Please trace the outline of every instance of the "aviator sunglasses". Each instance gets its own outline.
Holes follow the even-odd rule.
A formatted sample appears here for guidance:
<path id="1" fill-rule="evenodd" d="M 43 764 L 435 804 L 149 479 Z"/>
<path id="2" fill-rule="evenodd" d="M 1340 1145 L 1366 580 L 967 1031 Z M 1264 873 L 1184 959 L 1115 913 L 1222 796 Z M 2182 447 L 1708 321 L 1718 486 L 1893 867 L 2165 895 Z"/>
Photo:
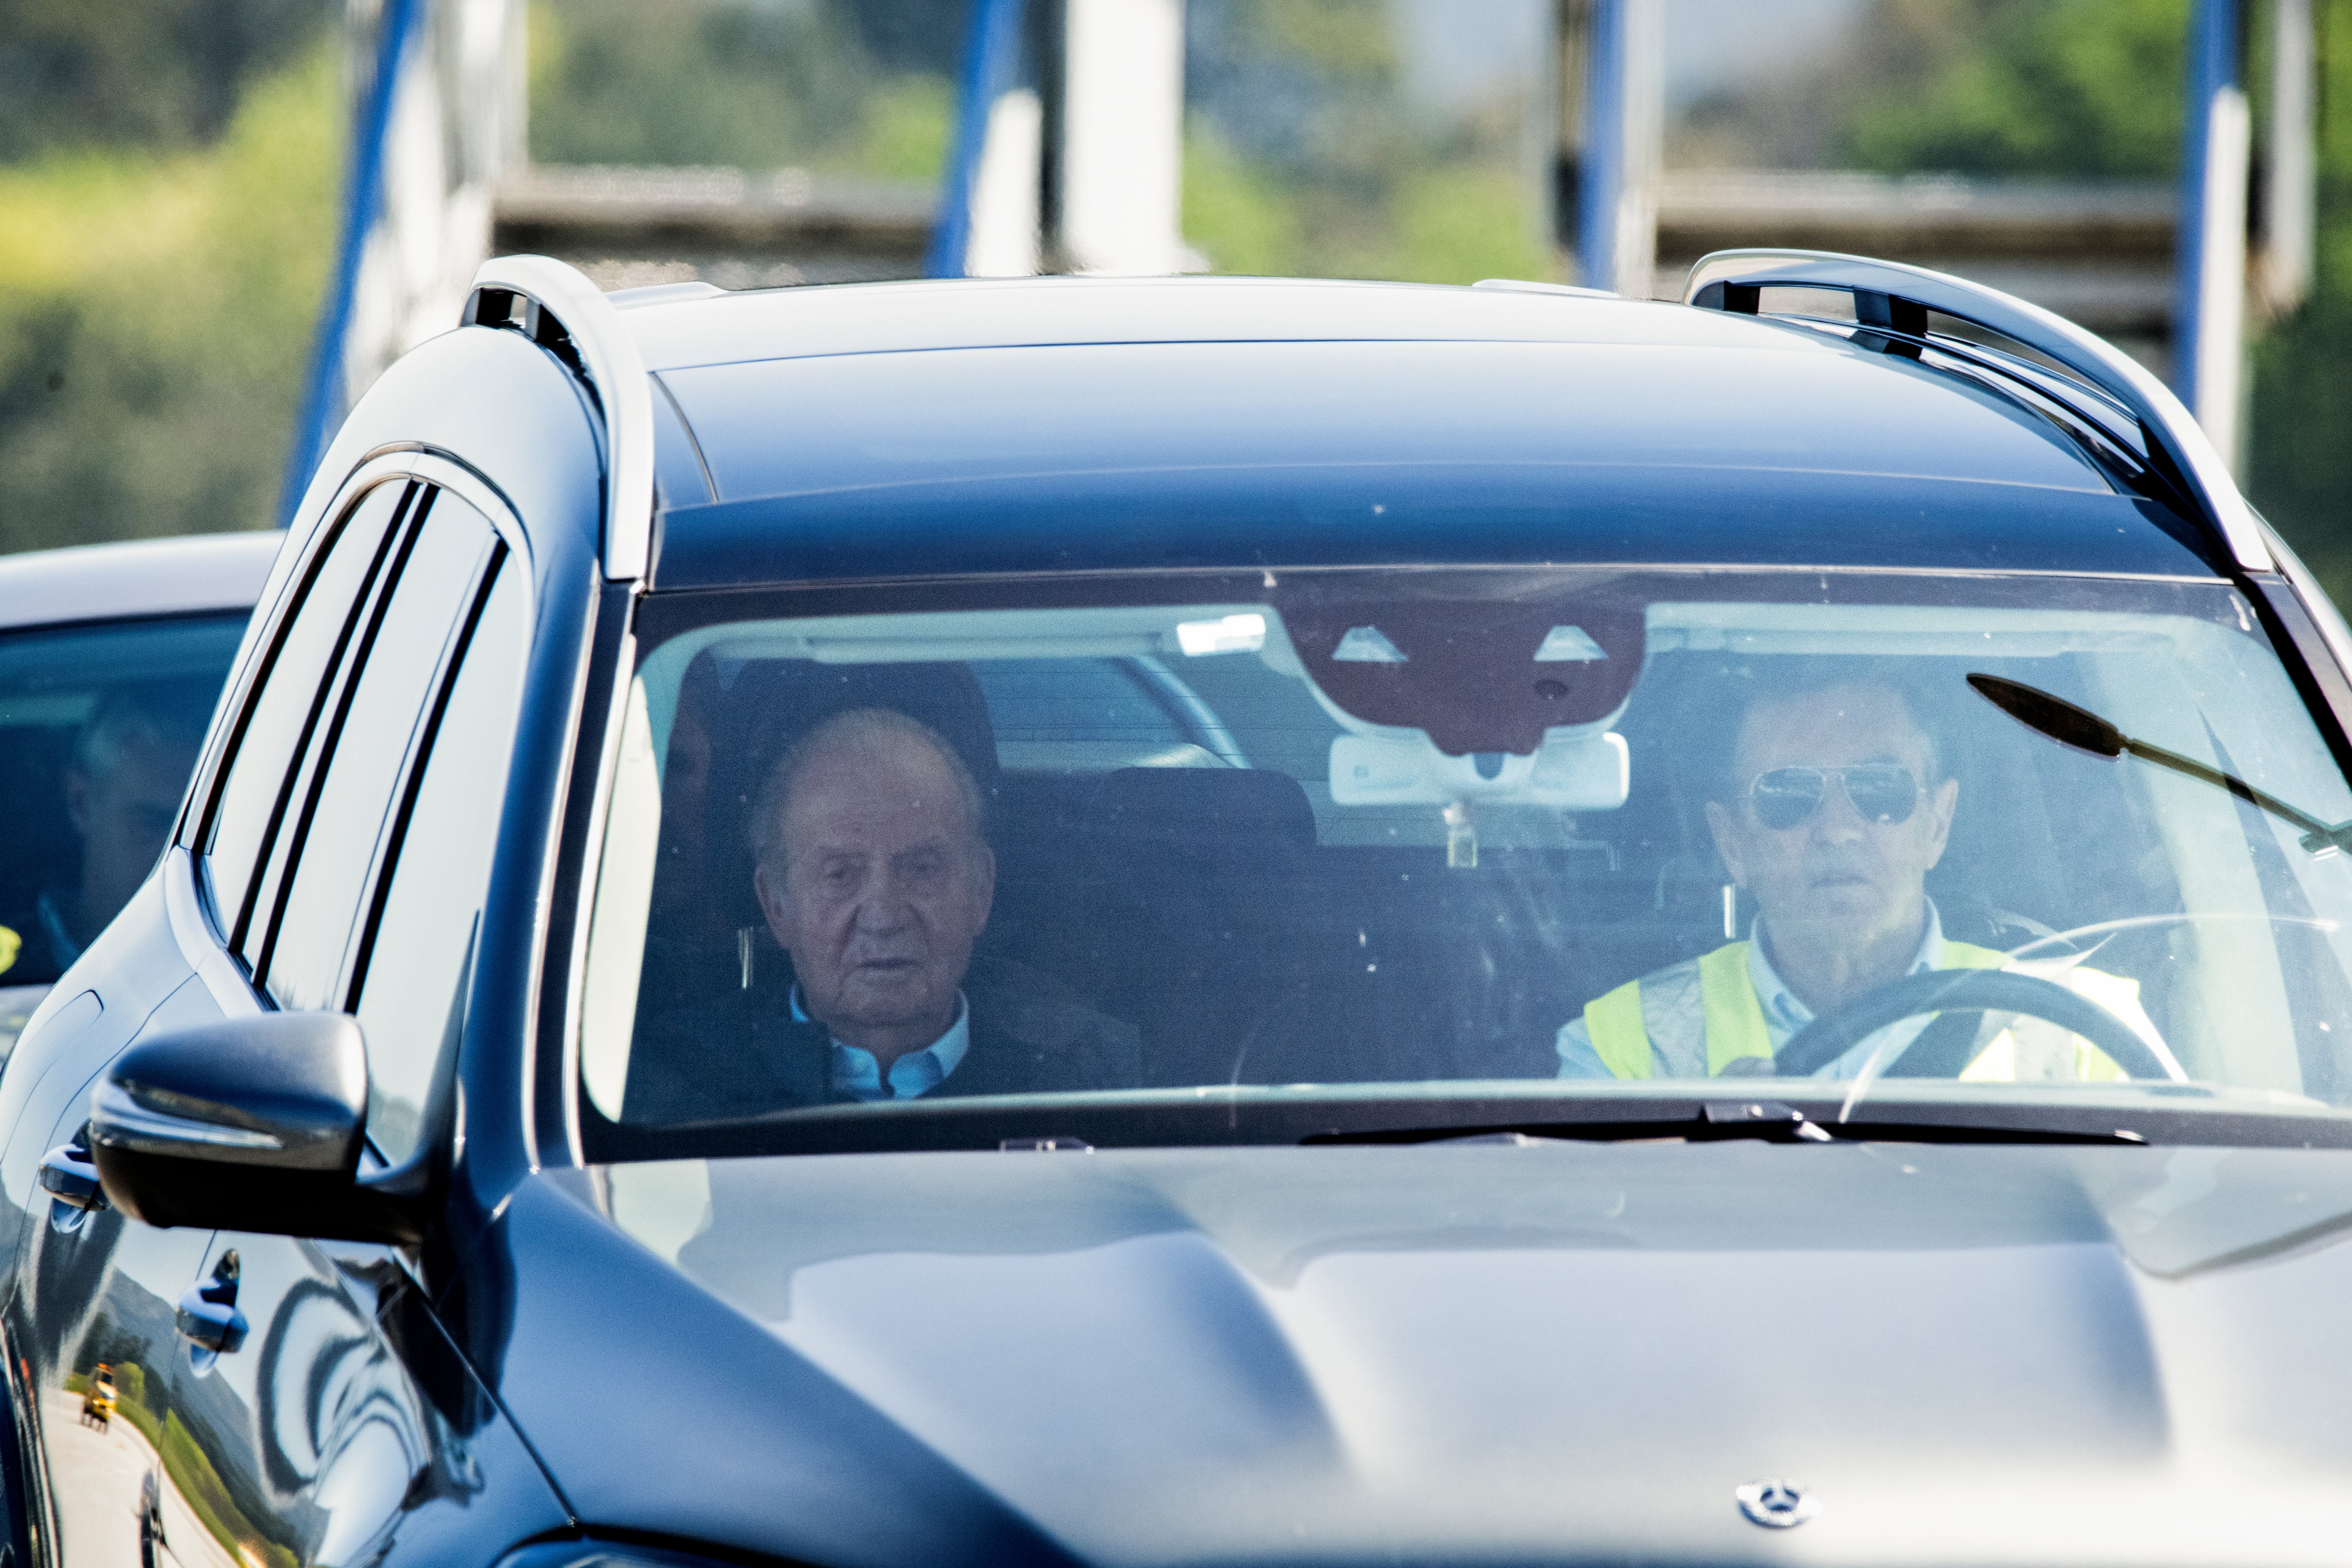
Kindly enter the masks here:
<path id="1" fill-rule="evenodd" d="M 1766 827 L 1778 830 L 1795 828 L 1811 818 L 1823 804 L 1831 778 L 1838 780 L 1855 812 L 1868 823 L 1892 825 L 1906 822 L 1916 808 L 1919 788 L 1910 771 L 1900 764 L 1882 763 L 1835 768 L 1784 767 L 1760 773 L 1750 787 L 1749 799 L 1756 819 Z"/>

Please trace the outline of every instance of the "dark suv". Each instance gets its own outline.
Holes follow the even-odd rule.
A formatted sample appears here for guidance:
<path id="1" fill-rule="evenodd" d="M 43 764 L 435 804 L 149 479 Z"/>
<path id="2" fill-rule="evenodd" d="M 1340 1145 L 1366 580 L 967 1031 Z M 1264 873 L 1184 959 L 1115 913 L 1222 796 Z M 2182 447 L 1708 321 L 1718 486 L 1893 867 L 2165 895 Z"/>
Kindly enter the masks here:
<path id="1" fill-rule="evenodd" d="M 400 361 L 356 408 L 319 471 L 254 618 L 163 864 L 44 1001 L 0 1081 L 10 1548 L 36 1563 L 674 1564 L 1769 1563 L 2313 1563 L 2343 1555 L 2352 1218 L 2352 637 L 2170 395 L 2131 360 L 2046 312 L 1948 277 L 1843 257 L 1733 252 L 1701 264 L 1682 303 L 1632 302 L 1507 281 L 1468 289 L 1236 279 L 897 284 L 724 295 L 696 284 L 611 296 L 543 258 L 489 263 L 457 327 Z M 116 1420 L 76 1418 L 102 1363 Z"/>

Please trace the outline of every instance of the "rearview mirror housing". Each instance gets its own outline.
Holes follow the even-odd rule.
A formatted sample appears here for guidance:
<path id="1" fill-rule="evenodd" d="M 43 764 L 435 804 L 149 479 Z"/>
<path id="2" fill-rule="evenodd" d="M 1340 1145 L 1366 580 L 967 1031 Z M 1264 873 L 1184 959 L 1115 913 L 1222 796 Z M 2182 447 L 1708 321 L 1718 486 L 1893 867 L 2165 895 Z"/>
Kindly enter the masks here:
<path id="1" fill-rule="evenodd" d="M 411 1199 L 358 1177 L 368 1103 L 367 1052 L 357 1020 L 339 1012 L 269 1013 L 162 1035 L 130 1047 L 109 1068 L 93 1094 L 88 1141 L 108 1198 L 125 1213 L 149 1224 L 395 1243 L 417 1240 L 418 1229 Z"/>
<path id="2" fill-rule="evenodd" d="M 1630 787 L 1629 749 L 1623 738 L 1612 731 L 1565 731 L 1549 736 L 1533 754 L 1444 755 L 1423 735 L 1344 734 L 1334 739 L 1329 752 L 1328 780 L 1333 802 L 1342 805 L 1446 805 L 1458 800 L 1540 806 L 1565 811 L 1613 811 L 1624 805 Z"/>

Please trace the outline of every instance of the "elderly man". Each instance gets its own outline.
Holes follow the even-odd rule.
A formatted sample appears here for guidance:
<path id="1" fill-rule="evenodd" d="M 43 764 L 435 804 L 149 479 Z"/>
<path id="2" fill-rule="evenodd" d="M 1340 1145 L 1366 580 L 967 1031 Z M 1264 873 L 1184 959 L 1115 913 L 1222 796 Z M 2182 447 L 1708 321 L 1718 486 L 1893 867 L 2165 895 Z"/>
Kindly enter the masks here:
<path id="1" fill-rule="evenodd" d="M 1732 877 L 1760 910 L 1752 937 L 1619 987 L 1589 1004 L 1557 1037 L 1560 1077 L 1639 1079 L 1771 1073 L 1773 1055 L 1805 1024 L 1893 981 L 1932 969 L 2008 966 L 2004 953 L 1947 939 L 1923 882 L 1944 852 L 1959 792 L 1901 690 L 1881 679 L 1834 675 L 1779 688 L 1751 701 L 1737 731 L 1730 770 L 1706 812 L 1713 837 Z M 2116 1079 L 2123 1074 L 2102 1051 L 2050 1026 L 2021 1020 L 2000 1033 L 1962 1076 L 1973 1079 Z M 2015 964 L 2060 981 L 2113 1011 L 2145 1038 L 2155 1038 L 2131 981 L 2082 968 Z M 1874 1054 L 1883 1071 L 1927 1025 L 1924 1016 L 1892 1024 L 1822 1069 L 1830 1077 L 1853 1077 Z"/>
<path id="2" fill-rule="evenodd" d="M 749 990 L 675 1020 L 635 1046 L 623 1116 L 630 1121 L 698 1120 L 821 1102 L 1131 1088 L 1140 1079 L 1136 1033 L 1014 965 L 973 965 L 972 949 L 992 911 L 995 861 L 981 833 L 982 795 L 965 766 L 937 732 L 893 710 L 859 709 L 827 719 L 785 752 L 767 775 L 751 814 L 756 892 L 770 931 L 792 960 L 793 984 L 781 1010 Z"/>

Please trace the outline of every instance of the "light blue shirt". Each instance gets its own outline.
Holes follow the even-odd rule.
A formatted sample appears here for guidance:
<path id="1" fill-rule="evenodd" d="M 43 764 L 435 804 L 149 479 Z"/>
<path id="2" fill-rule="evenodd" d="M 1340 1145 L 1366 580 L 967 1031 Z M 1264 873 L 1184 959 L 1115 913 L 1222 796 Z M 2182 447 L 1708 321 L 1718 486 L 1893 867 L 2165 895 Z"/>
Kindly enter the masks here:
<path id="1" fill-rule="evenodd" d="M 1800 1029 L 1813 1020 L 1814 1015 L 1790 989 L 1768 959 L 1759 921 L 1751 933 L 1746 954 L 1749 978 L 1761 1006 L 1772 1048 L 1776 1053 Z M 1927 1026 L 1934 1015 L 1923 1014 L 1896 1021 L 1861 1041 L 1812 1076 L 1834 1079 L 1856 1078 L 1874 1052 L 1881 1052 L 1876 1070 L 1883 1073 Z M 1920 945 L 1906 974 L 1914 975 L 1941 969 L 1945 942 L 1938 914 L 1931 899 L 1926 901 L 1926 923 Z"/>
<path id="2" fill-rule="evenodd" d="M 938 1088 L 955 1070 L 969 1049 L 969 1005 L 960 991 L 956 1017 L 946 1032 L 927 1047 L 899 1057 L 892 1064 L 886 1085 L 877 1058 L 871 1052 L 834 1039 L 830 1042 L 832 1086 L 835 1092 L 865 1102 L 918 1098 Z M 794 1021 L 810 1021 L 796 984 L 790 998 Z"/>

